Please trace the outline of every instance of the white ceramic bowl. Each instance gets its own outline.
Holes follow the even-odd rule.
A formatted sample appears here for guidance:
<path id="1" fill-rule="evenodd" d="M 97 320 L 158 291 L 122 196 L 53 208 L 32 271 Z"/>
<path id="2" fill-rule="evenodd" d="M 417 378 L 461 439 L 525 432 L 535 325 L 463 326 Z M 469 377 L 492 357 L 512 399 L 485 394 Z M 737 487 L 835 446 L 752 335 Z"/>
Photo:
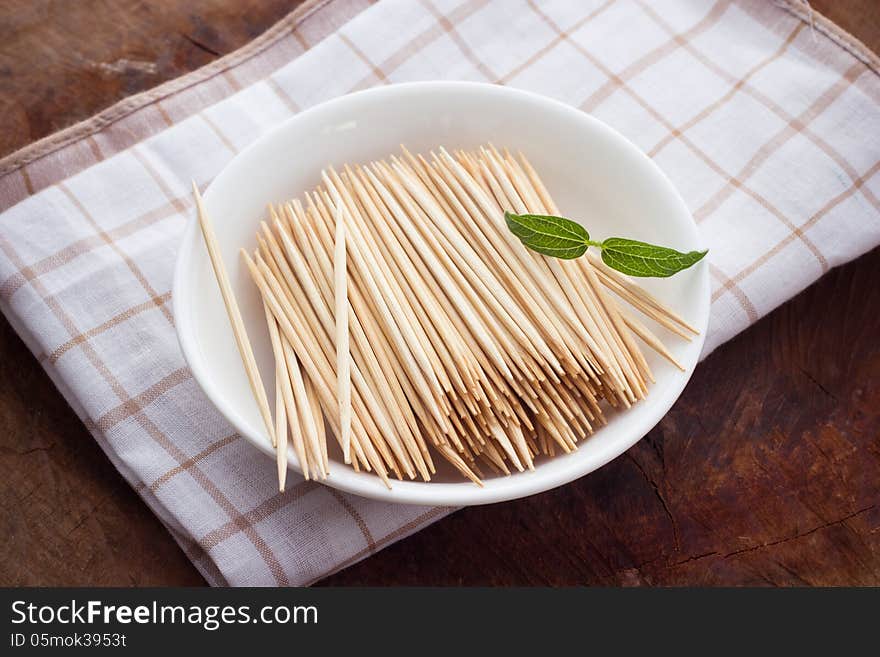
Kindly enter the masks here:
<path id="1" fill-rule="evenodd" d="M 253 249 L 258 222 L 265 214 L 266 204 L 296 197 L 319 183 L 320 170 L 329 164 L 365 162 L 397 151 L 402 142 L 415 153 L 439 146 L 471 148 L 487 142 L 526 152 L 565 215 L 582 221 L 594 237 L 622 236 L 661 244 L 684 250 L 701 248 L 694 222 L 678 193 L 658 167 L 625 138 L 601 122 L 559 102 L 511 88 L 463 82 L 426 82 L 383 87 L 338 98 L 296 115 L 243 151 L 215 178 L 204 195 L 264 382 L 273 382 L 273 362 L 260 298 L 236 252 L 242 246 Z M 608 412 L 609 424 L 584 441 L 574 454 L 539 460 L 534 471 L 486 479 L 484 489 L 462 479 L 457 473 L 441 472 L 433 482 L 395 481 L 389 491 L 375 475 L 359 473 L 335 460 L 327 485 L 364 496 L 394 502 L 433 505 L 470 505 L 508 500 L 548 490 L 589 473 L 624 452 L 648 432 L 672 406 L 692 374 L 702 346 L 709 315 L 709 272 L 705 261 L 669 279 L 642 279 L 643 285 L 702 331 L 690 344 L 651 324 L 686 369 L 683 373 L 645 350 L 657 380 L 646 399 L 624 412 Z M 195 216 L 186 230 L 177 263 L 173 291 L 174 314 L 181 348 L 194 376 L 210 400 L 243 436 L 271 456 L 272 450 L 247 381 Z M 300 470 L 292 450 L 289 459 L 292 469 Z M 267 386 L 271 404 L 275 386 Z"/>

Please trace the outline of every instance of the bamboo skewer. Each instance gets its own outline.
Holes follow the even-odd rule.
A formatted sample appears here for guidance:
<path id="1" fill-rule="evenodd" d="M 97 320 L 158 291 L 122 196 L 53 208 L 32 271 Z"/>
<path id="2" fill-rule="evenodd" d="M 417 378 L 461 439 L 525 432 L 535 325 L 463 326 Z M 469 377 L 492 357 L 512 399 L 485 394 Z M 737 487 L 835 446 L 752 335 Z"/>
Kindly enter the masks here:
<path id="1" fill-rule="evenodd" d="M 685 369 L 674 357 L 661 341 L 649 331 L 646 327 L 633 317 L 624 315 L 624 320 L 637 336 L 642 339 L 645 343 L 670 362 L 681 371 L 685 371 Z"/>

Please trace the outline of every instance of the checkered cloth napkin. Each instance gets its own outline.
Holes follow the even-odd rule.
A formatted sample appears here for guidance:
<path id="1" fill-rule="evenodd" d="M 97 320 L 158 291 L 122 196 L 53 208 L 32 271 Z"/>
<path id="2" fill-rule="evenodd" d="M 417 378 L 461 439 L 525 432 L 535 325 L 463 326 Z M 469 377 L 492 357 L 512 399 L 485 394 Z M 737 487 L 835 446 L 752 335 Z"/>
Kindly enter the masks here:
<path id="1" fill-rule="evenodd" d="M 188 181 L 205 186 L 239 150 L 298 111 L 338 95 L 381 84 L 438 78 L 477 80 L 520 87 L 560 99 L 611 124 L 649 154 L 674 181 L 692 211 L 710 255 L 713 306 L 706 354 L 829 270 L 880 243 L 880 84 L 878 59 L 845 32 L 795 2 L 668 0 L 662 3 L 639 1 L 382 0 L 375 4 L 332 0 L 307 3 L 255 42 L 200 71 L 130 99 L 96 117 L 34 145 L 0 163 L 0 306 L 116 466 L 156 513 L 210 583 L 241 585 L 306 584 L 364 557 L 453 510 L 374 503 L 291 477 L 287 493 L 277 494 L 271 462 L 235 434 L 200 392 L 178 352 L 169 300 L 174 261 L 184 224 L 194 216 Z"/>

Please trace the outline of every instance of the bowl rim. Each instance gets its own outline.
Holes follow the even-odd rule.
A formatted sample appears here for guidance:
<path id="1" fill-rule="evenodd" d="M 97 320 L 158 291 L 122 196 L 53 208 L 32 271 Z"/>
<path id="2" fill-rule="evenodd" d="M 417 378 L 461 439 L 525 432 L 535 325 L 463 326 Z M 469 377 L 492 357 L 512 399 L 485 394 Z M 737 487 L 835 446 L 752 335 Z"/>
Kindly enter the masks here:
<path id="1" fill-rule="evenodd" d="M 391 489 L 387 488 L 377 476 L 354 473 L 348 466 L 330 462 L 330 476 L 323 483 L 336 489 L 385 502 L 452 507 L 487 504 L 517 499 L 556 488 L 592 472 L 621 455 L 645 436 L 668 412 L 678 399 L 693 374 L 699 361 L 698 355 L 669 392 L 668 400 L 652 413 L 645 411 L 639 421 L 622 440 L 614 441 L 603 449 L 579 450 L 572 454 L 583 457 L 566 459 L 565 466 L 552 473 L 540 473 L 540 468 L 492 480 L 498 482 L 490 489 L 478 487 L 467 481 L 448 483 L 391 480 Z M 411 93 L 442 93 L 456 91 L 505 95 L 509 98 L 529 100 L 568 114 L 574 119 L 610 136 L 617 146 L 647 163 L 657 179 L 690 220 L 689 226 L 698 245 L 702 243 L 692 216 L 679 192 L 659 166 L 626 137 L 599 119 L 558 100 L 525 90 L 490 83 L 463 81 L 419 81 L 377 87 L 339 96 L 313 106 L 288 118 L 256 139 L 227 162 L 203 191 L 206 207 L 210 205 L 212 191 L 239 159 L 264 147 L 297 122 L 309 116 L 348 104 L 362 102 L 365 98 L 404 95 Z M 172 286 L 172 308 L 175 319 L 175 329 L 182 354 L 196 382 L 212 404 L 243 438 L 262 452 L 274 458 L 274 450 L 267 442 L 250 434 L 238 413 L 227 406 L 221 393 L 212 383 L 202 364 L 190 314 L 182 305 L 196 242 L 200 237 L 197 218 L 193 212 L 184 230 L 176 260 Z M 697 266 L 701 305 L 706 311 L 693 322 L 700 332 L 691 342 L 696 353 L 700 353 L 706 338 L 711 306 L 708 264 L 704 258 Z M 291 460 L 289 469 L 301 473 Z"/>

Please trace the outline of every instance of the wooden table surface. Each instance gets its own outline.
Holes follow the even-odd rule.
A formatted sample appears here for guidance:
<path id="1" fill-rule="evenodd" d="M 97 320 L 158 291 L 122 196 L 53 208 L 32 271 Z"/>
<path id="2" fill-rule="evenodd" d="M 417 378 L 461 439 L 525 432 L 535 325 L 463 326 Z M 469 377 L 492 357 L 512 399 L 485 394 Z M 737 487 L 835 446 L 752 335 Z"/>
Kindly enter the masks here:
<path id="1" fill-rule="evenodd" d="M 516 502 L 464 510 L 322 582 L 328 585 L 687 584 L 880 585 L 880 248 L 835 271 L 718 350 L 701 366 L 676 406 L 646 438 L 607 467 L 563 488 Z M 196 585 L 205 583 L 154 516 L 117 473 L 5 320 L 0 323 L 0 585 Z M 246 43 L 293 8 L 294 2 L 278 0 L 131 0 L 66 2 L 7 0 L 0 7 L 0 156 L 90 115 L 127 96 L 198 67 Z M 880 4 L 875 0 L 813 0 L 812 6 L 880 52 Z"/>

